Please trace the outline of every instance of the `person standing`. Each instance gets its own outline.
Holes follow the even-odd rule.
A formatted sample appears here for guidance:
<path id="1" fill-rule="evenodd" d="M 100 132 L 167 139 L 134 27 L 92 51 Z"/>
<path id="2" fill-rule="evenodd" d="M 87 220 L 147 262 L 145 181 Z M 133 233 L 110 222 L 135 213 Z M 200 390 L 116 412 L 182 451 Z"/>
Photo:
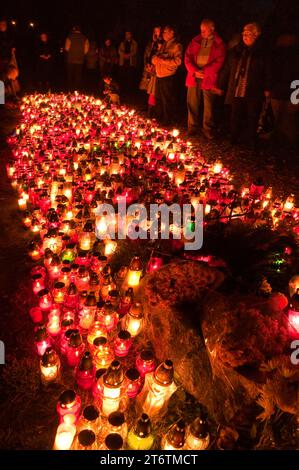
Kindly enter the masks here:
<path id="1" fill-rule="evenodd" d="M 224 63 L 226 51 L 225 44 L 216 32 L 214 21 L 205 18 L 201 23 L 200 28 L 200 34 L 193 38 L 187 48 L 184 61 L 188 72 L 186 80 L 187 92 L 188 124 L 188 131 L 189 135 L 195 135 L 199 127 L 199 110 L 201 101 L 203 98 L 203 132 L 207 139 L 212 139 L 214 136 L 214 118 L 213 107 L 215 95 L 212 90 L 216 85 L 219 71 Z"/>
<path id="2" fill-rule="evenodd" d="M 163 38 L 164 42 L 157 54 L 153 56 L 152 63 L 155 67 L 156 79 L 156 99 L 157 117 L 164 125 L 170 125 L 175 120 L 176 110 L 176 73 L 182 62 L 182 46 L 176 39 L 175 29 L 171 26 L 166 26 L 163 31 Z"/>
<path id="3" fill-rule="evenodd" d="M 136 80 L 137 59 L 138 47 L 137 43 L 133 37 L 132 31 L 126 31 L 124 40 L 121 43 L 118 50 L 119 56 L 120 75 L 125 94 L 130 94 L 130 90 L 134 87 Z"/>
<path id="4" fill-rule="evenodd" d="M 118 64 L 118 53 L 116 48 L 113 44 L 111 39 L 108 36 L 105 40 L 104 45 L 100 48 L 99 55 L 99 64 L 101 77 L 105 76 L 107 74 L 112 74 L 112 76 L 115 72 L 116 67 Z"/>
<path id="5" fill-rule="evenodd" d="M 85 57 L 88 52 L 89 48 L 89 42 L 88 40 L 81 31 L 79 26 L 74 26 L 71 32 L 67 38 L 65 44 L 66 57 L 67 63 L 67 67 L 68 89 L 71 91 L 80 90 L 82 81 L 82 76 L 83 68 Z"/>
<path id="6" fill-rule="evenodd" d="M 47 33 L 43 32 L 40 34 L 40 38 L 37 49 L 37 72 L 39 88 L 40 91 L 44 92 L 48 91 L 50 87 L 52 67 L 53 60 L 52 59 L 52 52 L 48 38 Z"/>
<path id="7" fill-rule="evenodd" d="M 92 40 L 94 41 L 90 41 L 90 46 L 87 54 L 86 55 L 86 88 L 87 92 L 92 93 L 94 93 L 96 90 L 97 81 L 98 77 L 98 59 L 99 53 L 96 41 Z"/>
<path id="8" fill-rule="evenodd" d="M 4 73 L 7 68 L 13 61 L 15 50 L 13 44 L 13 40 L 8 30 L 7 23 L 6 19 L 2 18 L 0 21 L 0 73 Z"/>
<path id="9" fill-rule="evenodd" d="M 270 57 L 266 52 L 260 41 L 261 29 L 257 23 L 251 23 L 244 26 L 242 36 L 241 42 L 230 50 L 220 74 L 217 86 L 214 91 L 220 94 L 226 90 L 226 94 L 225 103 L 231 105 L 231 143 L 237 143 L 240 139 L 242 131 L 245 132 L 245 140 L 249 147 L 256 148 L 258 122 L 264 99 L 270 96 L 269 88 L 270 86 Z"/>

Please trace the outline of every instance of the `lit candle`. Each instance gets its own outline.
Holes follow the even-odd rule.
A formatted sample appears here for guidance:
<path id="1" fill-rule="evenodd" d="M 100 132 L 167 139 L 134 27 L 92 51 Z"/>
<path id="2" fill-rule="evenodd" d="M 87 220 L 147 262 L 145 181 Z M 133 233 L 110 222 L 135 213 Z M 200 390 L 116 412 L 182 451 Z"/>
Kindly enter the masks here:
<path id="1" fill-rule="evenodd" d="M 51 347 L 51 342 L 50 338 L 49 338 L 45 327 L 39 327 L 35 332 L 35 345 L 39 356 L 43 356 L 47 348 Z"/>
<path id="2" fill-rule="evenodd" d="M 27 202 L 25 198 L 23 197 L 21 198 L 19 198 L 18 201 L 19 208 L 21 211 L 25 211 L 27 208 Z"/>
<path id="3" fill-rule="evenodd" d="M 185 443 L 185 424 L 183 420 L 178 421 L 180 422 L 174 424 L 167 433 L 162 439 L 162 449 L 165 450 L 177 450 L 182 449 Z"/>
<path id="4" fill-rule="evenodd" d="M 47 348 L 41 359 L 40 363 L 41 375 L 42 382 L 45 384 L 50 383 L 56 381 L 59 375 L 60 365 L 60 360 L 58 356 L 55 351 L 51 348 Z"/>
<path id="5" fill-rule="evenodd" d="M 59 304 L 64 302 L 66 294 L 65 284 L 62 282 L 55 282 L 53 290 L 53 298 L 55 302 Z"/>
<path id="6" fill-rule="evenodd" d="M 64 422 L 59 425 L 56 433 L 54 446 L 54 450 L 70 450 L 76 433 L 76 426 L 73 424 L 69 424 Z"/>
<path id="7" fill-rule="evenodd" d="M 49 310 L 52 306 L 53 303 L 50 291 L 47 289 L 43 289 L 38 292 L 39 302 L 39 307 L 43 310 Z"/>
<path id="8" fill-rule="evenodd" d="M 74 422 L 77 422 L 79 418 L 81 409 L 81 400 L 80 396 L 76 394 L 73 390 L 65 390 L 60 396 L 57 405 L 56 409 L 60 419 L 60 423 L 64 422 L 65 415 L 74 415 Z"/>
<path id="9" fill-rule="evenodd" d="M 67 349 L 67 359 L 68 365 L 72 367 L 76 367 L 79 363 L 85 347 L 80 334 L 80 333 L 75 332 L 77 333 L 72 333 L 69 339 L 69 343 Z"/>
<path id="10" fill-rule="evenodd" d="M 127 276 L 127 282 L 128 286 L 133 287 L 139 286 L 139 282 L 142 274 L 142 266 L 140 258 L 136 255 L 132 260 L 130 264 Z"/>
<path id="11" fill-rule="evenodd" d="M 154 441 L 154 436 L 152 432 L 152 428 L 150 420 L 147 414 L 143 413 L 137 422 L 135 426 L 131 428 L 128 434 L 127 442 L 129 449 L 134 450 L 148 450 L 152 448 Z"/>
<path id="12" fill-rule="evenodd" d="M 142 349 L 137 357 L 136 362 L 136 367 L 139 372 L 143 377 L 147 374 L 153 372 L 156 368 L 154 355 L 152 350 L 150 349 Z"/>
<path id="13" fill-rule="evenodd" d="M 210 436 L 207 424 L 204 420 L 200 418 L 196 418 L 187 428 L 186 433 L 186 439 L 185 450 L 204 450 L 208 448 L 210 441 Z"/>
<path id="14" fill-rule="evenodd" d="M 132 337 L 134 337 L 138 335 L 142 329 L 143 325 L 143 313 L 141 303 L 137 302 L 130 308 L 130 311 L 123 317 L 122 322 L 122 328 L 130 333 Z"/>
<path id="15" fill-rule="evenodd" d="M 93 354 L 97 369 L 108 368 L 111 363 L 114 359 L 114 354 L 112 349 L 109 345 L 106 337 L 102 336 L 101 336 L 94 338 L 93 345 Z"/>
<path id="16" fill-rule="evenodd" d="M 96 370 L 92 360 L 92 355 L 88 351 L 83 354 L 81 358 L 78 366 L 75 373 L 76 381 L 79 387 L 84 390 L 88 390 L 92 387 L 95 377 Z"/>
<path id="17" fill-rule="evenodd" d="M 129 331 L 121 330 L 118 334 L 114 342 L 114 349 L 115 355 L 119 357 L 123 357 L 127 356 L 132 345 L 133 341 L 131 335 Z"/>
<path id="18" fill-rule="evenodd" d="M 143 380 L 138 370 L 134 368 L 131 368 L 126 371 L 125 376 L 125 385 L 126 393 L 128 398 L 135 398 L 141 390 L 143 382 Z"/>
<path id="19" fill-rule="evenodd" d="M 102 405 L 102 410 L 103 414 L 107 416 L 111 413 L 118 410 L 119 408 L 121 397 L 122 386 L 124 378 L 122 369 L 121 365 L 119 361 L 113 361 L 109 367 L 106 373 L 101 377 L 102 381 L 103 390 Z"/>

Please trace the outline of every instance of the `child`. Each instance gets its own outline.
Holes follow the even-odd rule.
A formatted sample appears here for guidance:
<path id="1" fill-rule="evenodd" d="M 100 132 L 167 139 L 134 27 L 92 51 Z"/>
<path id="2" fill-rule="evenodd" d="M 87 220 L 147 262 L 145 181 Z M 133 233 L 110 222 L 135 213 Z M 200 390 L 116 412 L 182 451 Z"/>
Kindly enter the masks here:
<path id="1" fill-rule="evenodd" d="M 2 77 L 4 83 L 5 95 L 5 103 L 6 107 L 11 108 L 17 107 L 17 103 L 18 103 L 20 99 L 18 95 L 20 90 L 20 86 L 18 81 L 18 77 L 19 73 L 17 68 L 13 65 L 9 65 L 5 71 Z"/>
<path id="2" fill-rule="evenodd" d="M 112 79 L 111 75 L 107 75 L 103 77 L 104 85 L 104 90 L 103 92 L 105 96 L 105 101 L 110 104 L 117 105 L 121 104 L 120 103 L 119 91 L 119 87 L 117 83 Z"/>

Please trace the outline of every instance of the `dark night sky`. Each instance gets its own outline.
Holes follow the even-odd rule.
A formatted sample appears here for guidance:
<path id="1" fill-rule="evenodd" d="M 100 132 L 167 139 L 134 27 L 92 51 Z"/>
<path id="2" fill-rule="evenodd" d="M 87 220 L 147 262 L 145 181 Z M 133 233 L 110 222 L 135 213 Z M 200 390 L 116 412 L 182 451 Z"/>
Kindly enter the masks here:
<path id="1" fill-rule="evenodd" d="M 94 34 L 98 40 L 108 33 L 113 32 L 117 38 L 125 28 L 132 28 L 138 40 L 147 35 L 155 23 L 162 24 L 173 23 L 177 26 L 183 40 L 187 41 L 197 33 L 199 22 L 204 17 L 211 17 L 215 19 L 220 32 L 227 40 L 234 32 L 238 32 L 244 23 L 253 20 L 259 20 L 270 36 L 287 29 L 299 30 L 299 0 L 139 0 L 54 0 L 50 1 L 42 0 L 37 1 L 33 0 L 20 1 L 16 0 L 5 7 L 1 6 L 0 12 L 8 17 L 17 19 L 19 31 L 24 28 L 30 20 L 35 21 L 39 29 L 45 29 L 64 37 L 73 22 L 80 22 L 84 31 L 89 35 Z"/>

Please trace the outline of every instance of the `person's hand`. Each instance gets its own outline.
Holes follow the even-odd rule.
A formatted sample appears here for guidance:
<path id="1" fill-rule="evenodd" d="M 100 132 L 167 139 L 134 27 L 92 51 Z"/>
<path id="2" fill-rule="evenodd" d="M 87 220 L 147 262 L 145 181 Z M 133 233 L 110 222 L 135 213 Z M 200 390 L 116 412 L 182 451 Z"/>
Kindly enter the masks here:
<path id="1" fill-rule="evenodd" d="M 266 98 L 270 98 L 271 96 L 271 92 L 269 90 L 265 90 L 267 91 L 264 91 L 264 95 Z"/>
<path id="2" fill-rule="evenodd" d="M 157 64 L 158 58 L 156 55 L 152 57 L 152 64 L 155 65 Z"/>
<path id="3" fill-rule="evenodd" d="M 212 87 L 214 88 L 211 88 L 211 92 L 217 95 L 222 96 L 224 94 L 224 90 L 220 89 L 216 87 Z"/>
<path id="4" fill-rule="evenodd" d="M 202 71 L 199 71 L 195 72 L 195 77 L 201 79 L 205 78 L 204 77 L 204 72 Z"/>

